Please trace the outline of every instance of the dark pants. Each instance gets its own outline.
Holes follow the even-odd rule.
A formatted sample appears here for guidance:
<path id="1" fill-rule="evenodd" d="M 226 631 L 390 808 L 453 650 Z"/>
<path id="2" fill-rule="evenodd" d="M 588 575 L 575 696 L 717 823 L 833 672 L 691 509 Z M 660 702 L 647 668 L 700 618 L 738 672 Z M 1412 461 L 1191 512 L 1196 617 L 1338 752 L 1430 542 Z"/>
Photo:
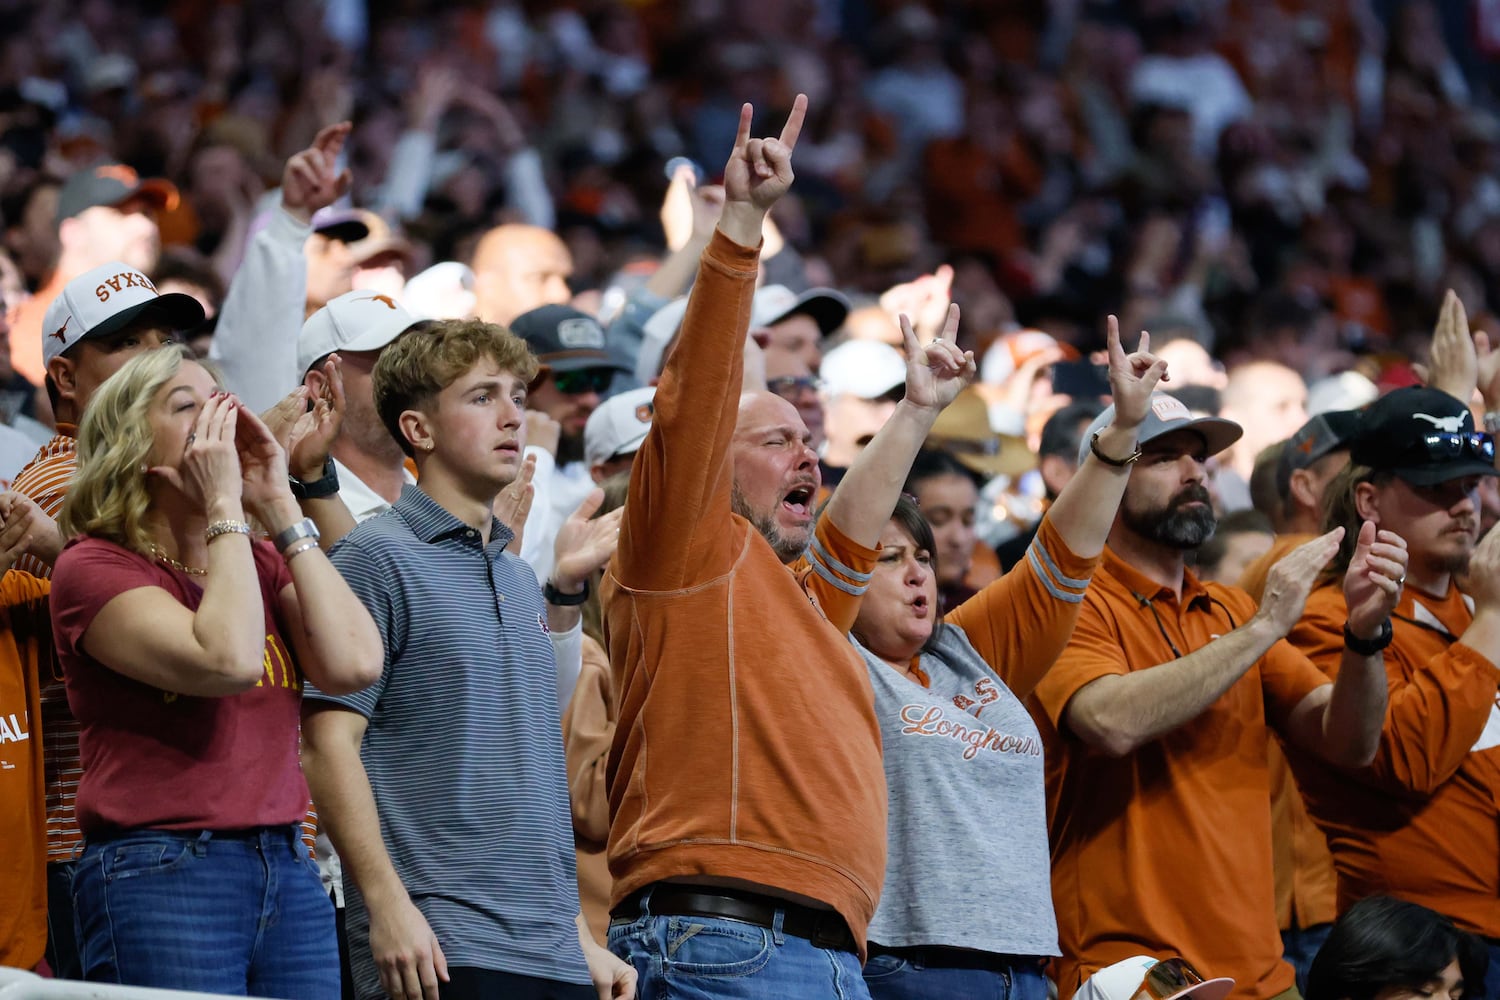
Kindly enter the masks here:
<path id="1" fill-rule="evenodd" d="M 512 973 L 468 967 L 449 968 L 450 982 L 440 985 L 439 993 L 441 1000 L 597 1000 L 597 994 L 592 986 L 563 983 Z"/>
<path id="2" fill-rule="evenodd" d="M 1497 1000 L 1500 996 L 1500 942 L 1490 941 L 1488 945 L 1489 964 L 1484 982 L 1484 995 L 1487 1000 Z M 1466 995 L 1471 991 L 1466 990 Z"/>
<path id="3" fill-rule="evenodd" d="M 1283 958 L 1294 967 L 1296 975 L 1296 984 L 1299 992 L 1306 994 L 1308 977 L 1313 960 L 1327 938 L 1332 928 L 1332 923 L 1323 923 L 1312 927 L 1283 930 L 1281 934 L 1284 948 Z"/>
<path id="4" fill-rule="evenodd" d="M 75 860 L 47 864 L 48 920 L 47 945 L 45 955 L 47 964 L 55 977 L 62 979 L 82 979 L 82 967 L 75 929 L 72 896 L 72 885 L 76 864 Z"/>

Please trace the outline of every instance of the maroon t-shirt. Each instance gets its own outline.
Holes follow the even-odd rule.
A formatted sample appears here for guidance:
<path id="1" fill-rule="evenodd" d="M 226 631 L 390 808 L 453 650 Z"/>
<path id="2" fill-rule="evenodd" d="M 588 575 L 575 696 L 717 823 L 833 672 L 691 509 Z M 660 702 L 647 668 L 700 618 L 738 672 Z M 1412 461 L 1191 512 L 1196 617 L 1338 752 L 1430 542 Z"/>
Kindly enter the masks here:
<path id="1" fill-rule="evenodd" d="M 299 765 L 299 718 L 302 678 L 282 637 L 277 594 L 292 581 L 285 563 L 268 542 L 255 542 L 254 554 L 265 610 L 264 674 L 255 688 L 227 697 L 192 697 L 156 688 L 120 674 L 88 656 L 81 647 L 83 635 L 99 610 L 120 593 L 142 587 L 161 587 L 190 610 L 196 610 L 203 596 L 199 582 L 193 577 L 108 541 L 85 537 L 72 540 L 59 557 L 53 573 L 51 611 L 57 651 L 65 676 L 69 706 L 82 727 L 80 742 L 83 775 L 76 799 L 77 822 L 86 835 L 121 829 L 233 829 L 297 823 L 307 814 L 308 790 Z"/>

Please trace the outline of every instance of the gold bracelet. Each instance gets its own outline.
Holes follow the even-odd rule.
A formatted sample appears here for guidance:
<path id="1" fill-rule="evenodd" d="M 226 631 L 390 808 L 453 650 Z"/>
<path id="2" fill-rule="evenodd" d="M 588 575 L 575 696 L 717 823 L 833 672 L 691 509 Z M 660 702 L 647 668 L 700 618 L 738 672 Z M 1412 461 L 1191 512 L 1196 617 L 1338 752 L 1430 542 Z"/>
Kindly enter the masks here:
<path id="1" fill-rule="evenodd" d="M 289 564 L 294 557 L 303 553 L 319 547 L 319 542 L 315 539 L 307 539 L 286 551 L 283 555 L 284 560 Z"/>
<path id="2" fill-rule="evenodd" d="M 235 520 L 219 520 L 210 523 L 204 531 L 205 543 L 210 543 L 219 537 L 229 534 L 242 534 L 248 537 L 252 535 L 252 530 L 249 524 L 243 521 Z"/>

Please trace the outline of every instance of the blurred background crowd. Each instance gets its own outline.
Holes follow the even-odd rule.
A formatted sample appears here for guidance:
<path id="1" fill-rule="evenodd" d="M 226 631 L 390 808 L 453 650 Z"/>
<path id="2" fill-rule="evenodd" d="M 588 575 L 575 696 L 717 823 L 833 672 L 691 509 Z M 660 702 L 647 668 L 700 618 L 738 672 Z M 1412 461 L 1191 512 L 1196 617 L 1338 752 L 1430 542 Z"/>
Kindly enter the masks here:
<path id="1" fill-rule="evenodd" d="M 667 178 L 710 183 L 744 100 L 773 124 L 802 91 L 815 111 L 798 150 L 798 189 L 776 209 L 780 247 L 767 247 L 769 279 L 796 292 L 832 286 L 848 296 L 848 314 L 819 317 L 823 352 L 850 337 L 901 343 L 893 315 L 955 300 L 963 309 L 962 340 L 985 360 L 980 398 L 949 430 L 981 477 L 1003 472 L 980 513 L 980 532 L 994 545 L 1019 531 L 1056 487 L 1045 471 L 1044 423 L 1068 398 L 1096 396 L 1104 313 L 1118 312 L 1125 332 L 1148 329 L 1189 405 L 1245 423 L 1247 438 L 1226 460 L 1218 491 L 1222 510 L 1246 507 L 1255 452 L 1292 434 L 1311 412 L 1363 404 L 1380 389 L 1413 382 L 1443 290 L 1455 288 L 1478 329 L 1500 308 L 1500 118 L 1494 114 L 1500 5 L 1488 0 L 977 0 L 923 3 L 876 0 L 429 2 L 423 0 L 224 3 L 0 0 L 0 292 L 17 328 L 0 409 L 40 441 L 49 416 L 24 340 L 27 299 L 58 277 L 58 190 L 75 170 L 107 160 L 174 183 L 180 196 L 148 207 L 157 229 L 93 234 L 102 259 L 122 258 L 216 310 L 253 234 L 269 213 L 284 162 L 330 121 L 354 123 L 344 154 L 363 224 L 335 216 L 309 243 L 308 311 L 353 286 L 398 294 L 414 312 L 504 314 L 472 299 L 477 238 L 497 224 L 518 221 L 554 231 L 565 247 L 541 296 L 613 320 L 691 227 L 673 216 Z M 837 431 L 840 393 L 890 389 L 825 370 L 814 346 L 802 370 L 768 371 L 771 379 L 821 376 L 821 407 Z M 843 364 L 869 373 L 881 360 L 866 351 Z M 1062 434 L 1052 451 L 1073 455 L 1077 436 Z"/>

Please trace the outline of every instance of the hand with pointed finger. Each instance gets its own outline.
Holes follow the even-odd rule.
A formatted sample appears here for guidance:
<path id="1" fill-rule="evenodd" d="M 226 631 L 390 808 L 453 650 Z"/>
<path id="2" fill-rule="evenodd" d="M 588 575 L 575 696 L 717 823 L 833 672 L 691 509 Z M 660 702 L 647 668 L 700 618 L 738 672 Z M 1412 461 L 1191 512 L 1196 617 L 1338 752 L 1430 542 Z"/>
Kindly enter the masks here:
<path id="1" fill-rule="evenodd" d="M 1109 361 L 1109 378 L 1115 410 L 1113 425 L 1119 428 L 1133 430 L 1141 424 L 1149 413 L 1152 395 L 1160 382 L 1169 381 L 1166 362 L 1150 353 L 1150 338 L 1148 332 L 1142 331 L 1137 351 L 1127 354 L 1123 351 L 1117 318 L 1111 314 L 1107 319 L 1107 349 Z"/>
<path id="2" fill-rule="evenodd" d="M 977 374 L 977 367 L 972 351 L 961 351 L 956 344 L 960 314 L 959 306 L 953 304 L 948 307 L 946 322 L 940 332 L 941 336 L 922 347 L 909 317 L 901 313 L 899 319 L 907 360 L 907 369 L 904 401 L 939 414 L 961 391 L 972 383 Z"/>
<path id="3" fill-rule="evenodd" d="M 1405 540 L 1395 532 L 1377 529 L 1373 522 L 1365 521 L 1361 526 L 1353 555 L 1343 581 L 1349 631 L 1359 638 L 1375 639 L 1400 600 L 1408 563 L 1408 553 Z"/>
<path id="4" fill-rule="evenodd" d="M 310 223 L 313 214 L 345 195 L 352 185 L 352 175 L 348 169 L 339 170 L 338 159 L 352 128 L 351 122 L 344 121 L 322 128 L 309 147 L 294 155 L 288 160 L 282 176 L 282 207 L 304 224 Z"/>

